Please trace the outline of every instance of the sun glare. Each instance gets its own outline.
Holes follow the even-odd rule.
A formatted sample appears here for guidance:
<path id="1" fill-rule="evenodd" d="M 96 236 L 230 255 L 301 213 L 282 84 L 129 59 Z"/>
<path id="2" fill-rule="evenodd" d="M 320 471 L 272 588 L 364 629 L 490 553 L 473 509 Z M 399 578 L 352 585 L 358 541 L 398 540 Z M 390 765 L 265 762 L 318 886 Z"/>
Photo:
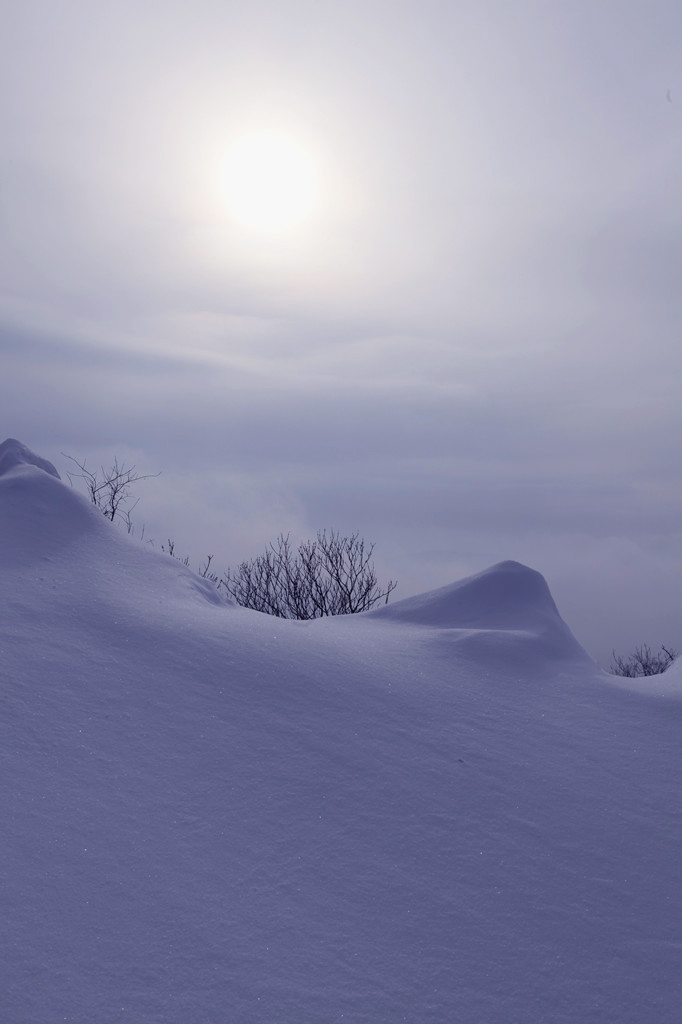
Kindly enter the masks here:
<path id="1" fill-rule="evenodd" d="M 286 136 L 273 133 L 260 133 L 244 136 L 231 147 L 224 165 L 223 186 L 230 215 L 244 227 L 259 231 L 278 231 L 294 229 L 305 222 L 313 212 L 318 200 L 318 185 L 315 161 L 306 148 Z"/>

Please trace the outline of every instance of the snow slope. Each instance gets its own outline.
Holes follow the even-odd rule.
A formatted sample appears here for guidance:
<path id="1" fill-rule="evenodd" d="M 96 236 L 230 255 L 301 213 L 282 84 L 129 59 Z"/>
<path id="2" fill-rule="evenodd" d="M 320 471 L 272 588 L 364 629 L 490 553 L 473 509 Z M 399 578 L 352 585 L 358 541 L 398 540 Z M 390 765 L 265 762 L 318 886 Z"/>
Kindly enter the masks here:
<path id="1" fill-rule="evenodd" d="M 564 625 L 540 574 L 506 562 L 458 584 L 363 615 L 301 623 L 278 620 L 233 606 L 179 562 L 142 547 L 119 532 L 39 458 L 13 440 L 0 445 L 0 634 L 2 789 L 0 1019 L 13 1024 L 147 1022 L 175 1024 L 451 1024 L 679 1023 L 682 1000 L 681 666 L 652 681 L 616 681 L 595 667 Z"/>

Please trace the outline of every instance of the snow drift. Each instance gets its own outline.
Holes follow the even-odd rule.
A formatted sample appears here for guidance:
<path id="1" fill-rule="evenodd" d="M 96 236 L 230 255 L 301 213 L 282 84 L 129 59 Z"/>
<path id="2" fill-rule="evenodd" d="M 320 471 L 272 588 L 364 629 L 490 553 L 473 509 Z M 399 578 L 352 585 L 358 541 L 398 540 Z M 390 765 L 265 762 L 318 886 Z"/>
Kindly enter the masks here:
<path id="1" fill-rule="evenodd" d="M 669 686 L 629 688 L 598 671 L 561 621 L 542 576 L 515 563 L 503 563 L 476 577 L 368 614 L 306 623 L 282 621 L 235 607 L 180 563 L 130 541 L 58 477 L 54 467 L 12 440 L 0 446 L 0 618 L 3 843 L 0 847 L 2 970 L 0 1012 L 12 1024 L 143 1022 L 437 1024 L 678 1023 L 681 993 L 682 917 L 680 677 L 674 665 Z"/>
<path id="2" fill-rule="evenodd" d="M 554 662 L 566 660 L 590 660 L 561 618 L 545 581 L 541 574 L 517 562 L 508 561 L 500 563 L 477 575 L 431 592 L 380 608 L 370 614 L 390 621 L 450 630 L 449 641 L 458 643 L 460 653 L 466 652 L 476 660 L 501 665 L 508 670 L 518 663 L 525 674 L 533 665 L 536 669 L 548 658 Z"/>

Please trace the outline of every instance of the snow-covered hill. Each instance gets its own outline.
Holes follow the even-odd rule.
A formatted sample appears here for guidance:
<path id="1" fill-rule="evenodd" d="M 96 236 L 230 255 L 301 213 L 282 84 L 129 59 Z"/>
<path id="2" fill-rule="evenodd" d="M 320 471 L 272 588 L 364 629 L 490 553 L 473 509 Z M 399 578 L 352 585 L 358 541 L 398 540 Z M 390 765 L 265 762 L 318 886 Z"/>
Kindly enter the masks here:
<path id="1" fill-rule="evenodd" d="M 565 626 L 540 575 L 516 563 L 503 563 L 478 576 L 364 615 L 304 623 L 278 620 L 234 606 L 179 562 L 138 545 L 59 479 L 55 468 L 13 440 L 0 445 L 0 604 L 2 881 L 0 1019 L 15 1024 L 162 1024 L 606 1024 L 679 1024 L 682 1001 L 682 666 L 644 682 L 614 680 L 592 663 Z"/>

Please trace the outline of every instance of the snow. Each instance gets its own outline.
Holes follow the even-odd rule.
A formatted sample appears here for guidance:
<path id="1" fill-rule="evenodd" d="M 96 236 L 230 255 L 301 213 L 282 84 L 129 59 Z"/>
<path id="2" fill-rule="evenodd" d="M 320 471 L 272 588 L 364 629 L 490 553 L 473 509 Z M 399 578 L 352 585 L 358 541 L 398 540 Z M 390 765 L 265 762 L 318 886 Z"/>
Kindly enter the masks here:
<path id="1" fill-rule="evenodd" d="M 303 623 L 278 620 L 234 606 L 183 565 L 130 539 L 59 478 L 55 469 L 16 441 L 0 444 L 0 591 L 2 884 L 0 1018 L 13 1024 L 143 1022 L 175 1024 L 398 1024 L 678 1023 L 682 998 L 682 742 L 682 663 L 653 680 L 618 680 L 601 672 L 563 624 L 542 575 L 509 561 L 462 582 L 361 615 Z"/>

